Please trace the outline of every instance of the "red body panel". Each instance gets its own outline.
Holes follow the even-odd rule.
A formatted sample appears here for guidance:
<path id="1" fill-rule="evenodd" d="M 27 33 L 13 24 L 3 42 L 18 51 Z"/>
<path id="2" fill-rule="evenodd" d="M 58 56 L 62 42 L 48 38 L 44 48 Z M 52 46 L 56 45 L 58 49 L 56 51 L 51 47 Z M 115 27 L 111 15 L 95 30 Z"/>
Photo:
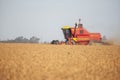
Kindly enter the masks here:
<path id="1" fill-rule="evenodd" d="M 80 38 L 82 39 L 77 39 L 77 41 L 75 42 L 79 42 L 83 41 L 81 42 L 88 41 L 100 41 L 101 39 L 101 34 L 99 33 L 92 33 L 88 32 L 85 28 L 81 27 L 78 27 L 78 29 L 77 27 L 75 31 L 75 28 L 70 28 L 71 32 L 71 35 L 75 38 Z M 87 38 L 85 39 L 81 40 L 83 39 L 81 38 Z"/>
<path id="2" fill-rule="evenodd" d="M 100 41 L 101 39 L 101 34 L 99 33 L 90 33 L 90 40 L 96 41 Z"/>
<path id="3" fill-rule="evenodd" d="M 76 29 L 75 35 L 85 35 L 89 35 L 89 33 L 86 29 L 82 28 L 84 27 L 80 28 L 79 27 L 77 28 Z M 71 32 L 73 36 L 74 34 L 75 28 L 71 28 Z M 83 30 L 83 32 L 84 33 L 80 34 L 80 30 Z"/>

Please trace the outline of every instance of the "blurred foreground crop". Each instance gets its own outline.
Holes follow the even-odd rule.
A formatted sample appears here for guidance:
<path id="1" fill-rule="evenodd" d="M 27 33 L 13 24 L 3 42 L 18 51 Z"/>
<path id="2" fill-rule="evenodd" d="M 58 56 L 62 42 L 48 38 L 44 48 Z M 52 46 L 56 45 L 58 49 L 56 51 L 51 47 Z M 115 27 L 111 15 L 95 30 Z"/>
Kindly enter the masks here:
<path id="1" fill-rule="evenodd" d="M 111 45 L 109 46 L 102 45 L 96 46 L 89 46 L 72 45 L 74 46 L 68 45 L 56 45 L 32 44 L 22 44 L 10 43 L 12 44 L 6 43 L 1 43 L 0 46 L 0 80 L 119 80 L 120 78 L 120 46 Z"/>

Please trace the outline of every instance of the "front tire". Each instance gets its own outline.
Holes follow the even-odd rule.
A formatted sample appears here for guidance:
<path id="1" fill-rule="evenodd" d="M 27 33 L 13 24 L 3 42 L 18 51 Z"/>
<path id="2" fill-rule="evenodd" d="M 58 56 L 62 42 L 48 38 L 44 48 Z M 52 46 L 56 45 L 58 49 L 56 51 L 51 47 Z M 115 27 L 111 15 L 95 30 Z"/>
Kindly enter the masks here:
<path id="1" fill-rule="evenodd" d="M 71 40 L 71 45 L 75 45 L 75 41 L 73 40 Z M 69 41 L 67 39 L 65 43 L 68 45 L 69 45 Z"/>

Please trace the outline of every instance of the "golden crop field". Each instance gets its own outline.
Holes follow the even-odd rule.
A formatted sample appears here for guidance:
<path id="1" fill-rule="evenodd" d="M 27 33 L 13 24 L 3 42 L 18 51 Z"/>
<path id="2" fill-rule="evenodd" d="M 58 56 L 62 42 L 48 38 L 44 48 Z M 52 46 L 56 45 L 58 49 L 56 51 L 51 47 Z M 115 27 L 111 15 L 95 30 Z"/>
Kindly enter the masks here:
<path id="1" fill-rule="evenodd" d="M 111 46 L 100 45 L 98 46 L 90 46 L 70 45 L 55 45 L 35 44 L 19 44 L 1 43 L 0 46 L 0 80 L 120 80 L 120 46 L 111 45 Z"/>

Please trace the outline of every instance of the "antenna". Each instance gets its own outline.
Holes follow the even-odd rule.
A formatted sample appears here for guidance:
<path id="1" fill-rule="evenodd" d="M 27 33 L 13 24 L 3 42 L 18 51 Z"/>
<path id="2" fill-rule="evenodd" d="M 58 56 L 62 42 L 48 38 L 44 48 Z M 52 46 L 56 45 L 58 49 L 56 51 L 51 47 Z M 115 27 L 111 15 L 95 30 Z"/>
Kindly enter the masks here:
<path id="1" fill-rule="evenodd" d="M 79 25 L 81 21 L 81 20 L 79 17 Z"/>

